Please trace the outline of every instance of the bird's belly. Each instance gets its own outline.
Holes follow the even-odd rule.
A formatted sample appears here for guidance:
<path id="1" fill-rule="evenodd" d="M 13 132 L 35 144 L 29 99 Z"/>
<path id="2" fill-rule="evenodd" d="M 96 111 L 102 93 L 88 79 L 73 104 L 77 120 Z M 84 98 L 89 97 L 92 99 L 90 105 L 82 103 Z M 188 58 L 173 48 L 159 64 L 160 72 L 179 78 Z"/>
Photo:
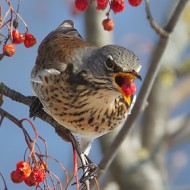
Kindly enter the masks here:
<path id="1" fill-rule="evenodd" d="M 120 117 L 116 116 L 112 118 L 108 118 L 105 114 L 100 115 L 98 119 L 98 114 L 92 114 L 92 112 L 96 109 L 89 110 L 81 115 L 79 111 L 79 115 L 77 117 L 77 114 L 72 115 L 72 110 L 71 108 L 71 112 L 67 112 L 63 109 L 59 109 L 59 112 L 55 111 L 50 107 L 46 105 L 45 109 L 49 111 L 48 112 L 58 123 L 67 128 L 71 131 L 77 135 L 84 136 L 88 135 L 96 137 L 101 136 L 105 134 L 119 126 L 120 126 L 120 124 L 124 122 L 125 118 L 126 117 Z M 74 114 L 76 111 L 73 110 Z"/>
<path id="2" fill-rule="evenodd" d="M 127 111 L 125 106 L 119 104 L 115 106 L 108 103 L 100 103 L 100 98 L 98 97 L 98 93 L 94 93 L 87 89 L 82 92 L 78 93 L 67 90 L 62 90 L 64 89 L 54 85 L 44 86 L 37 84 L 33 84 L 33 88 L 34 88 L 37 95 L 44 107 L 44 110 L 56 120 L 60 124 L 67 128 L 74 133 L 81 136 L 85 136 L 87 135 L 97 137 L 107 133 L 115 128 L 121 124 L 126 118 Z"/>

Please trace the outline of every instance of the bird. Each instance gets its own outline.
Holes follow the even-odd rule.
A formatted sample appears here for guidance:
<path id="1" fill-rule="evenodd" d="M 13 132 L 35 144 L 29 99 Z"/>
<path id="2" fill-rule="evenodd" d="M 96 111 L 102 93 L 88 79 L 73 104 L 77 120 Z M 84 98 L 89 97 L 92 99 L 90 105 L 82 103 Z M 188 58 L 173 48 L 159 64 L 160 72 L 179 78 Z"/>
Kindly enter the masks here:
<path id="1" fill-rule="evenodd" d="M 64 20 L 57 28 L 51 32 L 44 38 L 39 46 L 35 64 L 31 73 L 31 82 L 33 90 L 35 94 L 41 103 L 45 112 L 51 116 L 61 125 L 68 129 L 78 138 L 80 149 L 85 155 L 89 154 L 92 141 L 97 138 L 105 134 L 122 125 L 126 120 L 132 106 L 134 92 L 136 87 L 134 81 L 136 79 L 141 79 L 140 73 L 141 65 L 139 58 L 129 49 L 116 45 L 106 45 L 101 47 L 87 42 L 83 39 L 75 27 L 73 21 L 69 20 Z"/>

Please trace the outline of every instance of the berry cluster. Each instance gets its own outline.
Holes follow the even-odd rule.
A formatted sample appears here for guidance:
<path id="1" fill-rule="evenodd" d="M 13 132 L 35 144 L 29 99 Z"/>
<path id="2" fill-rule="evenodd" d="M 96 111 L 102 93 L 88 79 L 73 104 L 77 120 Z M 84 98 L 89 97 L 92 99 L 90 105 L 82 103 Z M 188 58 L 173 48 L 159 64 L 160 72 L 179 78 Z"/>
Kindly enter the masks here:
<path id="1" fill-rule="evenodd" d="M 1 11 L 2 7 L 0 5 L 0 13 L 3 12 L 5 12 L 5 15 L 3 16 L 0 14 L 0 45 L 2 45 L 2 53 L 0 53 L 0 60 L 5 56 L 6 56 L 10 57 L 14 55 L 16 51 L 16 49 L 15 45 L 23 43 L 25 44 L 23 45 L 27 48 L 31 47 L 36 44 L 36 40 L 34 36 L 32 34 L 28 33 L 28 27 L 24 20 L 20 15 L 19 13 L 19 9 L 21 1 L 18 1 L 17 7 L 16 10 L 10 0 L 7 1 L 8 5 L 8 9 L 6 10 Z M 20 22 L 25 26 L 25 30 L 24 34 L 19 31 L 18 29 Z"/>
<path id="2" fill-rule="evenodd" d="M 46 176 L 47 166 L 45 162 L 38 161 L 40 162 L 35 163 L 33 167 L 27 162 L 23 161 L 18 161 L 16 165 L 16 170 L 12 171 L 11 174 L 11 178 L 14 183 L 20 183 L 24 181 L 25 184 L 29 186 L 38 186 L 38 184 L 42 182 L 46 179 Z"/>
<path id="3" fill-rule="evenodd" d="M 15 45 L 18 44 L 24 43 L 24 46 L 27 48 L 31 47 L 36 44 L 36 40 L 34 36 L 31 34 L 30 33 L 22 34 L 16 29 L 12 31 L 12 40 L 11 40 L 12 42 L 8 44 L 5 44 L 3 47 L 3 55 L 10 57 L 14 55 L 16 51 Z"/>
<path id="4" fill-rule="evenodd" d="M 113 11 L 115 14 L 123 11 L 125 7 L 125 3 L 124 0 L 95 0 L 97 4 L 96 9 L 99 10 L 103 10 L 107 8 L 109 4 L 109 9 L 107 13 L 106 12 L 107 19 L 103 20 L 102 24 L 104 29 L 105 30 L 109 31 L 113 30 L 114 26 L 114 22 L 113 20 L 109 18 L 110 11 Z M 85 11 L 87 8 L 89 4 L 88 0 L 75 0 L 75 7 L 80 11 Z M 128 2 L 130 5 L 135 7 L 141 4 L 142 2 L 142 0 L 128 0 Z"/>
<path id="5" fill-rule="evenodd" d="M 49 160 L 56 162 L 58 165 L 64 172 L 66 176 L 66 181 L 65 185 L 70 183 L 72 179 L 70 181 L 68 173 L 64 166 L 55 158 L 47 154 L 48 150 L 48 147 L 46 142 L 44 138 L 39 135 L 33 123 L 27 118 L 24 118 L 20 120 L 15 119 L 18 124 L 19 122 L 19 127 L 22 131 L 24 133 L 24 137 L 27 145 L 27 148 L 24 155 L 24 160 L 22 160 L 16 163 L 16 168 L 15 170 L 11 172 L 10 176 L 13 182 L 17 184 L 24 182 L 27 186 L 34 186 L 36 190 L 37 189 L 62 189 L 62 185 L 61 181 L 58 176 L 51 171 L 48 167 L 47 164 Z M 29 134 L 23 125 L 24 124 L 22 123 L 27 121 L 29 123 L 32 128 L 34 133 L 35 133 L 35 137 L 31 138 Z M 39 147 L 38 141 L 40 141 L 40 145 L 43 143 L 45 152 L 42 151 L 40 146 Z M 1 171 L 0 173 L 0 178 L 1 176 Z"/>

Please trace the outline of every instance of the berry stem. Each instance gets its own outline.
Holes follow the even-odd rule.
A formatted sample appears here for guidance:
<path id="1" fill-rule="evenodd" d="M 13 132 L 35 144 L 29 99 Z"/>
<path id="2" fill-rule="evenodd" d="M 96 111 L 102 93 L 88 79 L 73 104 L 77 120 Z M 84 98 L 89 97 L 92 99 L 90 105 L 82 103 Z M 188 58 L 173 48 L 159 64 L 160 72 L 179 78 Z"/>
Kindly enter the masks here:
<path id="1" fill-rule="evenodd" d="M 33 141 L 30 140 L 32 139 L 28 140 L 29 136 L 28 138 L 29 135 L 25 135 L 26 133 L 26 131 L 22 126 L 22 129 L 24 129 L 23 132 L 24 133 L 26 141 L 30 150 L 30 153 L 28 157 L 28 159 L 29 161 L 32 156 L 33 160 L 35 160 L 36 163 L 37 161 L 37 160 L 35 152 L 35 148 L 36 142 L 38 138 L 39 135 L 34 125 L 29 119 L 25 118 L 24 117 L 21 121 L 20 119 L 21 124 L 25 121 L 29 122 L 29 123 L 32 127 L 35 134 L 35 137 Z"/>
<path id="2" fill-rule="evenodd" d="M 26 32 L 24 33 L 28 33 L 29 28 L 28 27 L 26 23 L 23 18 L 18 14 L 20 13 L 18 13 L 13 10 L 13 11 L 16 15 L 22 22 L 25 26 L 26 28 Z"/>
<path id="3" fill-rule="evenodd" d="M 4 178 L 1 172 L 0 171 L 0 175 L 3 181 L 4 185 L 4 190 L 8 190 L 5 179 Z"/>

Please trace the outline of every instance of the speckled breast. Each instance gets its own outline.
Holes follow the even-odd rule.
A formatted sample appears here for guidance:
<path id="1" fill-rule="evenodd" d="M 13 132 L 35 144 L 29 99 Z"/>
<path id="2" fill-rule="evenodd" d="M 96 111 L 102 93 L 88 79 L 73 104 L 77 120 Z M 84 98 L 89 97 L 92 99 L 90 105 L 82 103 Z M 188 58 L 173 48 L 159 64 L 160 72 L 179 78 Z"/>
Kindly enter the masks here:
<path id="1" fill-rule="evenodd" d="M 112 94 L 113 92 L 106 90 L 101 89 L 95 90 L 88 88 L 84 85 L 74 85 L 72 86 L 60 79 L 60 76 L 59 79 L 53 81 L 46 81 L 46 83 L 32 83 L 34 91 L 40 100 L 44 107 L 44 110 L 49 114 L 60 124 L 72 131 L 72 132 L 82 136 L 85 135 L 100 136 L 108 132 L 121 124 L 125 120 L 128 110 L 125 104 L 120 96 L 113 97 Z"/>

